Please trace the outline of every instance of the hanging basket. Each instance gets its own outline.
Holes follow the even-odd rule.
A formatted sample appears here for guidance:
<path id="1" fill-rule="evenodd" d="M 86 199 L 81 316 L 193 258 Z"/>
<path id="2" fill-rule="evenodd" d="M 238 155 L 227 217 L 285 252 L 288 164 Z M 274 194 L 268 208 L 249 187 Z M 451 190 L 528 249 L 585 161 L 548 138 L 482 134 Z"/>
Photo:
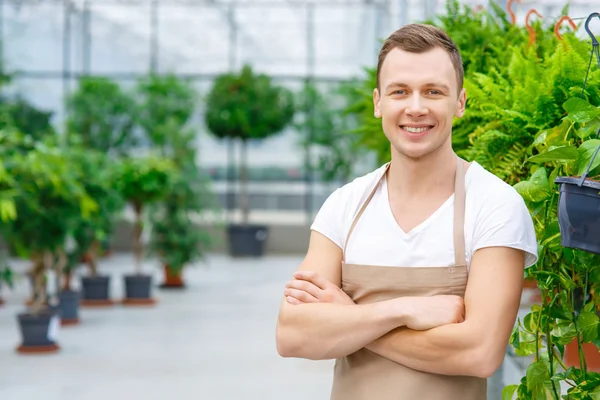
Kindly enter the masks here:
<path id="1" fill-rule="evenodd" d="M 583 180 L 575 177 L 558 177 L 554 182 L 560 184 L 560 193 L 558 209 L 558 217 L 561 234 L 561 244 L 565 247 L 579 249 L 598 254 L 600 254 L 600 182 L 587 179 Z"/>
<path id="2" fill-rule="evenodd" d="M 598 146 L 584 174 L 580 177 L 558 177 L 554 182 L 560 184 L 560 192 L 558 208 L 558 217 L 561 234 L 561 244 L 565 247 L 578 249 L 594 253 L 600 254 L 600 181 L 592 180 L 587 178 L 594 161 L 600 150 L 600 146 Z"/>

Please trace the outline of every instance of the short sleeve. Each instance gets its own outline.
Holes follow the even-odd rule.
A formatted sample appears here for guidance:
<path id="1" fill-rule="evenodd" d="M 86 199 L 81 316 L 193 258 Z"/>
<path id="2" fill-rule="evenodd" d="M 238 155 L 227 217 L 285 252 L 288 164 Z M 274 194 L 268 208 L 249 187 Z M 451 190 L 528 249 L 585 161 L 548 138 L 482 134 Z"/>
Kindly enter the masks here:
<path id="1" fill-rule="evenodd" d="M 538 258 L 536 235 L 531 215 L 522 197 L 511 187 L 507 186 L 501 190 L 497 190 L 482 206 L 474 228 L 472 255 L 479 249 L 490 247 L 508 247 L 518 249 L 526 252 L 525 263 L 526 268 L 536 263 Z"/>
<path id="2" fill-rule="evenodd" d="M 343 236 L 345 221 L 344 213 L 347 208 L 344 202 L 344 198 L 342 195 L 343 189 L 341 188 L 334 191 L 326 200 L 318 212 L 310 229 L 320 233 L 328 238 L 342 249 L 345 238 Z"/>

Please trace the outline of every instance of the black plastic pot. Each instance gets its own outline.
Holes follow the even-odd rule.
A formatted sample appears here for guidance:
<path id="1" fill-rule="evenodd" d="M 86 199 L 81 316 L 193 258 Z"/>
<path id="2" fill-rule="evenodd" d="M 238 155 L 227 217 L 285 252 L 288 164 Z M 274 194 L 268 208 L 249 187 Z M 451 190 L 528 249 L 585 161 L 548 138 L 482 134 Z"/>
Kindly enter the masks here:
<path id="1" fill-rule="evenodd" d="M 124 278 L 125 283 L 125 287 L 126 299 L 131 300 L 143 300 L 151 298 L 151 293 L 152 277 L 149 275 L 145 275 L 137 274 L 135 275 L 126 275 Z"/>
<path id="2" fill-rule="evenodd" d="M 59 293 L 59 307 L 62 325 L 66 325 L 75 324 L 79 322 L 79 314 L 80 296 L 79 292 L 68 290 L 64 290 Z"/>
<path id="3" fill-rule="evenodd" d="M 19 324 L 22 342 L 18 349 L 19 352 L 27 353 L 46 352 L 50 352 L 58 350 L 55 335 L 60 319 L 57 310 L 48 310 L 36 315 L 29 313 L 22 313 L 17 316 Z"/>
<path id="4" fill-rule="evenodd" d="M 94 301 L 103 300 L 109 300 L 110 277 L 106 276 L 94 276 L 90 277 L 84 277 L 81 279 L 82 285 L 82 298 L 85 300 L 90 300 Z"/>
<path id="5" fill-rule="evenodd" d="M 259 257 L 263 255 L 268 237 L 268 227 L 263 225 L 229 225 L 227 230 L 229 243 L 229 251 L 231 256 L 236 257 L 244 257 L 248 256 L 253 257 Z"/>
<path id="6" fill-rule="evenodd" d="M 572 177 L 558 177 L 554 182 L 560 184 L 560 193 L 558 209 L 558 216 L 561 234 L 561 244 L 565 247 L 578 249 L 598 254 L 600 254 L 600 182 L 587 179 Z"/>

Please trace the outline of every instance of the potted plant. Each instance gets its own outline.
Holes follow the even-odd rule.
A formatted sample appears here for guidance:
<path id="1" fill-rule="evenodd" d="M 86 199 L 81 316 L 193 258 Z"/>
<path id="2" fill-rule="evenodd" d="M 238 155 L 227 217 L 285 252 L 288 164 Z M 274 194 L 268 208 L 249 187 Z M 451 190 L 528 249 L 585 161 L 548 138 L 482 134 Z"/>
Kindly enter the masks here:
<path id="1" fill-rule="evenodd" d="M 579 155 L 579 161 L 575 176 L 558 176 L 554 182 L 560 185 L 560 192 L 558 208 L 558 215 L 561 234 L 561 244 L 566 247 L 579 249 L 594 253 L 600 254 L 600 179 L 600 158 L 598 154 L 600 150 L 600 110 L 581 99 L 572 98 L 565 105 L 567 111 L 571 110 L 570 114 L 575 122 L 588 125 L 585 136 L 592 132 L 589 128 L 597 130 L 596 139 L 587 140 L 581 144 L 577 154 L 573 150 L 573 155 Z"/>
<path id="2" fill-rule="evenodd" d="M 81 277 L 82 299 L 82 305 L 95 307 L 114 305 L 110 293 L 110 276 L 99 273 L 97 265 L 101 245 L 111 234 L 113 230 L 117 213 L 124 208 L 125 202 L 116 186 L 113 179 L 116 165 L 112 158 L 101 152 L 77 146 L 72 152 L 72 162 L 80 167 L 81 181 L 85 190 L 98 206 L 98 211 L 87 218 L 77 218 L 72 236 L 73 244 L 68 255 L 69 262 L 65 271 L 65 284 L 69 285 L 72 272 L 79 266 L 82 260 L 88 265 L 89 275 Z M 65 286 L 64 291 L 70 290 L 70 286 Z"/>
<path id="3" fill-rule="evenodd" d="M 135 218 L 133 232 L 133 244 L 135 260 L 135 274 L 124 276 L 126 296 L 125 294 L 124 304 L 131 305 L 150 305 L 156 302 L 151 296 L 152 276 L 143 274 L 141 263 L 143 254 L 142 232 L 145 207 L 165 198 L 171 189 L 172 182 L 175 178 L 176 169 L 170 160 L 161 157 L 151 156 L 144 157 L 132 158 L 123 160 L 117 169 L 115 177 L 116 185 L 122 196 L 133 208 Z"/>
<path id="4" fill-rule="evenodd" d="M 16 219 L 2 225 L 5 240 L 15 248 L 19 255 L 32 257 L 34 264 L 32 275 L 34 289 L 31 306 L 28 311 L 18 315 L 23 341 L 18 348 L 18 352 L 52 352 L 58 350 L 56 339 L 56 330 L 60 320 L 63 306 L 69 302 L 59 294 L 61 273 L 67 261 L 65 249 L 67 239 L 77 218 L 85 217 L 97 211 L 97 205 L 88 195 L 80 184 L 77 172 L 77 166 L 72 165 L 64 151 L 47 143 L 37 143 L 26 152 L 15 151 L 13 146 L 7 170 L 18 184 L 18 195 L 15 199 Z M 55 277 L 56 285 L 50 285 L 49 276 Z"/>
<path id="5" fill-rule="evenodd" d="M 598 122 L 583 117 L 592 106 L 584 101 L 569 99 L 563 106 L 568 114 L 559 125 L 551 129 L 542 131 L 537 135 L 531 149 L 533 154 L 528 160 L 531 166 L 531 174 L 529 178 L 518 183 L 514 186 L 527 202 L 533 217 L 539 242 L 539 262 L 528 270 L 528 274 L 536 279 L 541 293 L 540 303 L 532 306 L 531 312 L 516 326 L 510 341 L 518 355 L 535 355 L 535 361 L 528 367 L 527 374 L 520 385 L 512 385 L 505 388 L 507 398 L 511 398 L 515 392 L 519 399 L 542 397 L 560 399 L 561 390 L 558 383 L 565 380 L 569 385 L 568 394 L 588 394 L 600 390 L 600 378 L 591 371 L 600 371 L 598 352 L 598 328 L 600 324 L 596 295 L 600 290 L 600 255 L 577 249 L 562 246 L 562 235 L 559 220 L 561 194 L 559 187 L 551 184 L 557 176 L 572 176 L 589 164 L 598 141 L 590 138 L 589 129 Z M 590 175 L 597 176 L 597 171 Z"/>
<path id="6" fill-rule="evenodd" d="M 294 115 L 293 94 L 285 88 L 275 85 L 267 75 L 255 73 L 250 66 L 244 66 L 240 73 L 226 73 L 217 77 L 206 99 L 205 121 L 209 131 L 218 138 L 230 138 L 241 142 L 241 158 L 240 167 L 241 189 L 240 203 L 241 213 L 241 224 L 230 223 L 227 228 L 230 254 L 234 256 L 259 256 L 263 254 L 264 246 L 268 236 L 267 225 L 249 224 L 247 153 L 248 141 L 253 140 L 261 140 L 281 132 L 292 120 Z"/>

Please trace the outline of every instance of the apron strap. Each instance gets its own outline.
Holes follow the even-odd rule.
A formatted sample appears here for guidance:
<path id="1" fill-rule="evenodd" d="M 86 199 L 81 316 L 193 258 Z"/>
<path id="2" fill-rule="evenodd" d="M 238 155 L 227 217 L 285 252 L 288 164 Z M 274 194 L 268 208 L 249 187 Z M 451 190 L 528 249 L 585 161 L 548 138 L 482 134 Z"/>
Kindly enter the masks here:
<path id="1" fill-rule="evenodd" d="M 454 223 L 453 234 L 454 242 L 455 264 L 457 266 L 466 265 L 464 228 L 466 195 L 465 188 L 465 176 L 463 160 L 457 156 L 457 161 L 455 177 L 454 200 Z M 345 241 L 343 253 L 343 263 L 346 259 L 346 251 L 350 237 L 364 211 L 372 199 L 377 189 L 386 175 L 391 163 L 388 162 L 382 175 L 379 179 L 360 209 L 353 221 Z"/>
<path id="2" fill-rule="evenodd" d="M 372 190 L 356 216 L 353 221 L 347 236 L 344 244 L 343 257 L 343 263 L 346 259 L 346 251 L 350 237 L 357 223 L 375 194 L 377 189 L 385 177 L 389 168 L 391 163 L 388 163 L 385 167 L 385 169 L 383 173 Z"/>
<path id="3" fill-rule="evenodd" d="M 465 176 L 463 160 L 457 156 L 457 162 L 455 178 L 454 209 L 454 242 L 455 264 L 457 266 L 466 265 L 465 250 L 465 237 L 464 233 L 465 213 L 466 192 L 465 191 Z"/>

